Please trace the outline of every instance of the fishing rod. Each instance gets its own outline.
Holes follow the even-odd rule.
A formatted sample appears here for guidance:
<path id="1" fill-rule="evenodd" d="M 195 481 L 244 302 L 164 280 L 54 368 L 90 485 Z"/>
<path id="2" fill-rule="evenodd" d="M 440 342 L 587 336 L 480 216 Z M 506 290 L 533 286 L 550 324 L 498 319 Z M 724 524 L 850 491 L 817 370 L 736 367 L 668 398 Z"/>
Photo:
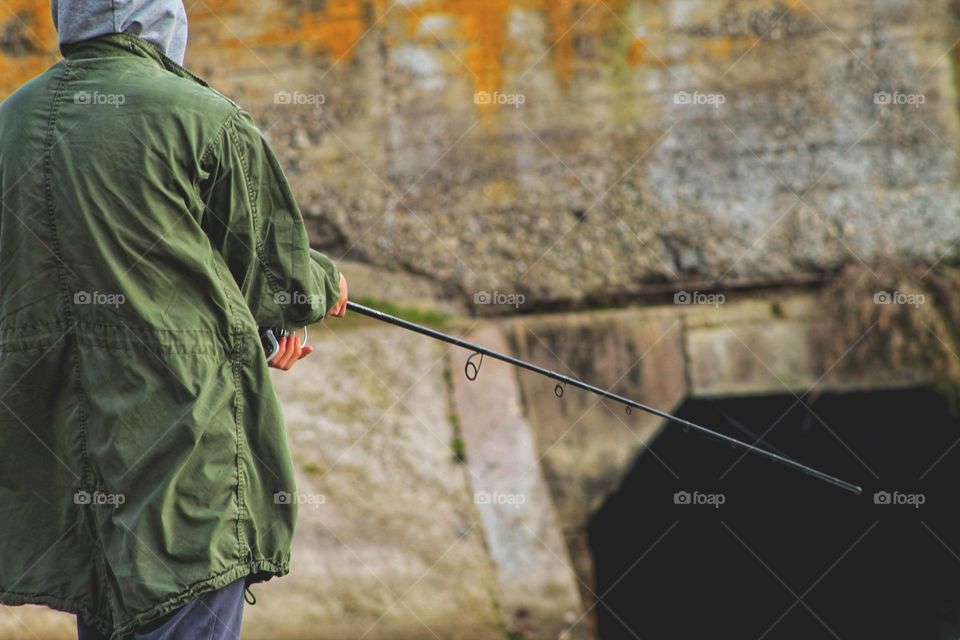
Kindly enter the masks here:
<path id="1" fill-rule="evenodd" d="M 680 425 L 686 430 L 692 430 L 703 435 L 781 464 L 858 495 L 863 494 L 860 487 L 786 457 L 755 446 L 644 404 L 574 378 L 427 327 L 348 300 L 347 308 L 357 313 L 393 325 L 460 347 L 473 352 L 465 364 L 465 376 L 472 381 L 476 379 L 484 356 L 496 359 L 558 381 L 555 391 L 556 397 L 563 397 L 565 384 L 575 387 L 624 405 L 628 414 L 637 409 Z M 473 358 L 479 358 L 476 363 Z"/>

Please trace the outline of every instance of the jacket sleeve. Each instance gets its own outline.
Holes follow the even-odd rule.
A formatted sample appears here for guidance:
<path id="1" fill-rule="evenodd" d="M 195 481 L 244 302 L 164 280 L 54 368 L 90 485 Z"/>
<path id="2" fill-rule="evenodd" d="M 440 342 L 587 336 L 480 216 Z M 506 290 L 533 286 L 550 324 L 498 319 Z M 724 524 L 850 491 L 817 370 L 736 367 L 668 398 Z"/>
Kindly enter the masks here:
<path id="1" fill-rule="evenodd" d="M 310 248 L 302 215 L 277 159 L 246 112 L 238 110 L 225 124 L 217 138 L 208 146 L 201 159 L 200 192 L 204 207 L 201 225 L 225 261 L 257 324 L 262 327 L 301 327 L 321 320 L 339 298 L 339 271 L 330 258 Z"/>

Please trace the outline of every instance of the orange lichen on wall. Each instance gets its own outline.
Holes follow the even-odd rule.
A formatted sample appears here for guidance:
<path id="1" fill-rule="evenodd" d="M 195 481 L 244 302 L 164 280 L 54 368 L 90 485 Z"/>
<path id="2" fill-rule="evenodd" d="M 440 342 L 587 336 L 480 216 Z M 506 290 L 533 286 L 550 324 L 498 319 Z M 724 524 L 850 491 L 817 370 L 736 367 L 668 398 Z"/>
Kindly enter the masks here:
<path id="1" fill-rule="evenodd" d="M 417 18 L 433 14 L 448 14 L 457 18 L 461 29 L 462 38 L 466 45 L 462 53 L 454 52 L 465 67 L 476 93 L 494 94 L 504 88 L 504 57 L 507 47 L 507 24 L 508 14 L 515 4 L 514 0 L 488 0 L 482 3 L 471 0 L 439 0 L 426 3 L 412 10 L 412 14 Z M 495 101 L 477 104 L 482 110 L 495 108 Z"/>
<path id="2" fill-rule="evenodd" d="M 628 64 L 635 65 L 650 62 L 656 60 L 649 48 L 648 42 L 647 38 L 638 37 L 633 40 L 628 50 L 627 57 Z"/>
<path id="3" fill-rule="evenodd" d="M 236 0 L 200 0 L 194 4 L 190 4 L 188 8 L 189 16 L 192 19 L 196 18 L 201 19 L 212 17 L 216 17 L 222 14 L 234 13 L 240 9 L 240 6 Z"/>
<path id="4" fill-rule="evenodd" d="M 576 73 L 576 41 L 583 38 L 600 38 L 614 30 L 629 29 L 620 14 L 631 0 L 486 0 L 424 0 L 418 3 L 401 4 L 386 0 L 328 0 L 325 9 L 318 11 L 277 11 L 271 13 L 270 21 L 251 37 L 225 39 L 225 44 L 236 46 L 297 46 L 311 52 L 325 52 L 335 60 L 350 59 L 359 40 L 372 31 L 376 23 L 406 22 L 406 37 L 434 44 L 441 38 L 443 49 L 449 50 L 450 70 L 467 76 L 477 94 L 503 92 L 507 80 L 507 58 L 513 45 L 509 37 L 510 13 L 516 9 L 543 12 L 547 27 L 542 44 L 553 67 L 555 76 L 561 84 L 568 84 Z M 421 28 L 423 19 L 437 15 L 448 15 L 455 19 L 458 31 L 453 42 L 447 39 L 447 34 L 438 34 Z M 236 10 L 236 0 L 201 0 L 207 13 Z M 394 33 L 387 28 L 388 42 L 395 45 Z M 483 109 L 495 109 L 496 102 L 478 105 Z M 639 51 L 634 51 L 634 61 L 640 61 Z"/>
<path id="5" fill-rule="evenodd" d="M 424 18 L 433 15 L 448 15 L 455 19 L 457 26 L 456 42 L 443 42 L 452 52 L 450 69 L 469 78 L 475 92 L 493 94 L 504 91 L 509 78 L 507 69 L 512 43 L 509 37 L 510 13 L 516 9 L 542 12 L 547 26 L 542 45 L 558 82 L 566 86 L 575 76 L 579 59 L 576 44 L 579 40 L 601 38 L 629 28 L 621 14 L 631 0 L 459 0 L 427 0 L 411 5 L 397 4 L 387 0 L 328 0 L 322 11 L 283 9 L 267 12 L 269 22 L 259 26 L 252 37 L 239 37 L 226 30 L 214 40 L 230 46 L 297 46 L 314 53 L 326 53 L 335 61 L 352 58 L 359 40 L 372 31 L 375 23 L 405 20 L 417 27 Z M 0 90 L 9 90 L 45 69 L 57 57 L 56 40 L 47 0 L 3 0 L 0 4 L 0 27 L 18 35 L 21 45 L 15 49 L 16 43 L 0 50 Z M 236 0 L 201 0 L 190 7 L 190 18 L 200 26 L 223 16 L 256 15 L 254 8 Z M 626 54 L 628 63 L 636 64 L 656 61 L 644 39 L 637 38 Z M 433 42 L 441 36 L 413 28 L 408 33 L 417 33 Z M 491 102 L 479 105 L 482 110 L 494 110 L 498 104 Z M 539 60 L 529 60 L 518 64 L 538 64 Z M 527 68 L 517 68 L 516 74 L 521 75 Z M 653 0 L 646 0 L 642 4 L 657 3 Z M 718 48 L 730 45 L 718 42 Z"/>
<path id="6" fill-rule="evenodd" d="M 385 9 L 385 0 L 364 1 L 360 0 L 329 0 L 324 11 L 303 11 L 295 19 L 295 27 L 288 24 L 278 24 L 252 38 L 241 41 L 235 38 L 227 44 L 260 45 L 276 46 L 293 45 L 301 46 L 310 51 L 328 53 L 336 60 L 352 58 L 356 44 L 367 32 L 371 24 L 379 19 Z"/>
<path id="7" fill-rule="evenodd" d="M 13 28 L 23 28 L 39 49 L 46 49 L 56 45 L 55 31 L 49 2 L 45 0 L 4 0 L 0 5 L 0 21 L 6 29 L 12 20 L 19 24 Z"/>
<path id="8" fill-rule="evenodd" d="M 6 35 L 6 41 L 0 51 L 0 95 L 6 95 L 28 80 L 42 72 L 54 62 L 59 55 L 56 34 L 53 24 L 49 2 L 44 0 L 3 0 L 0 4 L 0 28 Z"/>
<path id="9" fill-rule="evenodd" d="M 590 67 L 594 62 L 582 58 L 583 53 L 577 51 L 576 42 L 581 41 L 592 41 L 600 44 L 597 50 L 602 49 L 607 38 L 622 33 L 633 38 L 630 25 L 622 14 L 630 0 L 606 0 L 599 2 L 588 0 L 527 0 L 532 8 L 545 12 L 548 30 L 545 43 L 556 79 L 565 87 L 574 77 L 578 67 Z M 630 48 L 626 53 L 627 61 L 641 53 Z M 643 61 L 637 57 L 636 62 Z"/>
<path id="10" fill-rule="evenodd" d="M 812 15 L 815 15 L 812 9 L 808 6 L 804 0 L 785 0 L 786 8 L 795 13 L 804 13 Z M 778 3 L 774 3 L 775 6 L 779 6 Z"/>
<path id="11" fill-rule="evenodd" d="M 572 79 L 574 68 L 573 64 L 575 53 L 574 41 L 575 33 L 573 18 L 575 9 L 580 4 L 580 0 L 542 0 L 543 8 L 546 12 L 546 16 L 548 28 L 548 47 L 552 47 L 550 53 L 558 81 L 565 86 Z"/>
<path id="12" fill-rule="evenodd" d="M 474 0 L 431 0 L 409 9 L 413 19 L 418 21 L 429 15 L 444 14 L 457 18 L 466 48 L 461 58 L 477 92 L 493 93 L 503 90 L 506 79 L 505 58 L 510 51 L 511 44 L 507 36 L 510 13 L 518 8 L 544 12 L 547 25 L 543 46 L 553 66 L 555 76 L 561 84 L 567 84 L 574 76 L 576 55 L 575 42 L 579 38 L 603 35 L 610 28 L 626 28 L 616 12 L 622 9 L 627 0 L 607 0 L 604 4 L 585 0 L 487 0 L 481 3 Z M 480 106 L 494 108 L 495 104 Z M 527 69 L 520 69 L 517 74 L 521 74 Z"/>
<path id="13" fill-rule="evenodd" d="M 724 36 L 716 38 L 708 39 L 701 44 L 706 52 L 714 57 L 721 58 L 730 57 L 733 50 L 736 45 L 741 45 L 743 49 L 748 49 L 756 43 L 759 38 L 749 37 L 737 37 Z"/>

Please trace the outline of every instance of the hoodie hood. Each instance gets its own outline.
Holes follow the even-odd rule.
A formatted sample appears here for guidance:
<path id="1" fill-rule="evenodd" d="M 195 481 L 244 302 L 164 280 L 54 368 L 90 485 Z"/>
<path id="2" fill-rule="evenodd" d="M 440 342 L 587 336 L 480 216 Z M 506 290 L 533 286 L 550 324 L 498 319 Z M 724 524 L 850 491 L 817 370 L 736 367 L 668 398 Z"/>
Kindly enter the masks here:
<path id="1" fill-rule="evenodd" d="M 113 33 L 126 33 L 137 36 L 159 47 L 168 58 L 182 65 L 187 41 L 187 17 L 182 0 L 52 0 L 51 5 L 53 20 L 58 32 L 61 50 L 66 45 Z"/>

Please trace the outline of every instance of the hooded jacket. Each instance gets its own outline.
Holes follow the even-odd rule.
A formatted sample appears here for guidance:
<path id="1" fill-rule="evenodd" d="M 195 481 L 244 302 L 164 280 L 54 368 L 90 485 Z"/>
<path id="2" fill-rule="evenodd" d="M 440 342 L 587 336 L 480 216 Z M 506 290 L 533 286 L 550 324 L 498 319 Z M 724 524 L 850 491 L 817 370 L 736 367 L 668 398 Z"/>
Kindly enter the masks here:
<path id="1" fill-rule="evenodd" d="M 187 17 L 182 0 L 52 0 L 51 7 L 53 20 L 56 27 L 61 48 L 66 45 L 113 33 L 126 33 L 138 36 L 156 46 L 171 60 L 179 65 L 183 64 L 187 38 Z"/>
<path id="2" fill-rule="evenodd" d="M 131 9 L 118 24 L 137 24 L 139 32 L 101 35 L 85 21 L 68 39 L 96 36 L 62 44 L 63 60 L 0 103 L 0 603 L 39 604 L 74 613 L 115 640 L 187 603 L 191 598 L 245 576 L 249 584 L 287 573 L 296 511 L 294 476 L 280 409 L 258 334 L 258 327 L 297 327 L 319 321 L 338 298 L 339 272 L 329 259 L 310 248 L 301 214 L 280 167 L 248 114 L 163 54 L 178 38 L 163 38 L 145 15 Z M 73 4 L 60 1 L 59 24 L 78 14 Z M 130 8 L 131 3 L 83 2 L 84 7 L 116 5 Z"/>

